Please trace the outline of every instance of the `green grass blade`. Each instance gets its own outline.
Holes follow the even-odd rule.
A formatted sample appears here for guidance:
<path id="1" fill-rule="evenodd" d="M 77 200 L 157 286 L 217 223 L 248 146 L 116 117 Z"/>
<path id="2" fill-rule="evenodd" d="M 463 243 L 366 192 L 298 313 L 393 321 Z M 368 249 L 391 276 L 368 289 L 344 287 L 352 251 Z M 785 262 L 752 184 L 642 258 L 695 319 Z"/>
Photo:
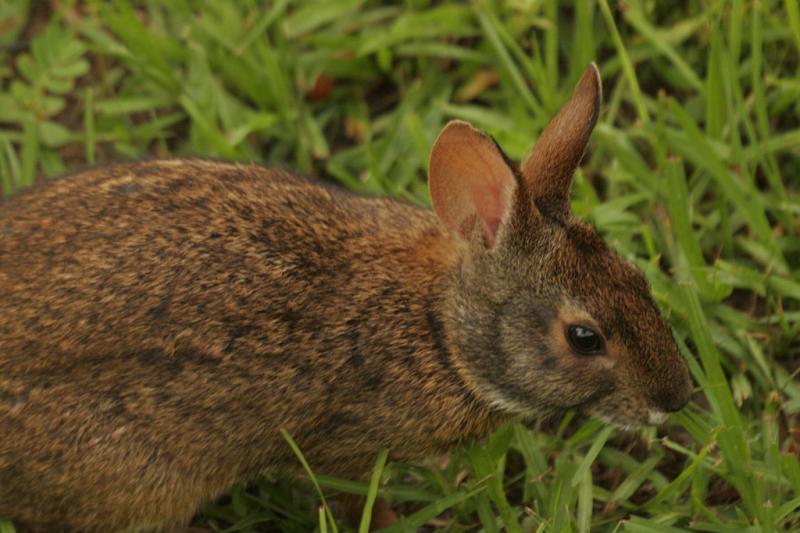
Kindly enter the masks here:
<path id="1" fill-rule="evenodd" d="M 438 500 L 424 507 L 418 511 L 408 516 L 402 518 L 400 522 L 386 528 L 381 529 L 379 533 L 404 533 L 407 531 L 415 531 L 434 518 L 451 508 L 476 496 L 486 489 L 486 485 L 482 484 L 468 491 L 459 491 Z"/>
<path id="2" fill-rule="evenodd" d="M 368 533 L 370 529 L 370 525 L 373 507 L 378 494 L 379 485 L 384 468 L 388 455 L 388 450 L 384 449 L 379 452 L 370 478 L 369 487 L 359 527 L 359 533 Z"/>
<path id="3" fill-rule="evenodd" d="M 498 472 L 498 468 L 485 448 L 478 445 L 471 445 L 469 449 L 470 462 L 474 470 L 475 476 L 479 479 L 487 479 L 488 486 L 486 494 L 492 501 L 499 511 L 506 531 L 511 532 L 521 532 L 522 530 L 515 513 L 512 509 L 507 499 L 503 485 L 502 472 Z"/>
<path id="4" fill-rule="evenodd" d="M 312 483 L 322 503 L 322 509 L 319 510 L 320 516 L 320 523 L 321 527 L 327 527 L 326 523 L 326 519 L 331 528 L 334 533 L 338 533 L 338 529 L 332 513 L 322 490 L 314 474 L 306 460 L 302 452 L 296 443 L 287 431 L 282 429 L 281 433 L 283 437 L 287 442 L 295 454 Z"/>
<path id="5" fill-rule="evenodd" d="M 96 136 L 94 108 L 94 91 L 90 88 L 84 92 L 84 115 L 83 119 L 84 135 L 84 140 L 87 164 L 95 164 Z"/>
<path id="6" fill-rule="evenodd" d="M 688 83 L 691 86 L 703 97 L 704 87 L 702 82 L 698 76 L 680 55 L 659 32 L 656 28 L 654 28 L 636 5 L 635 3 L 625 10 L 625 19 L 629 23 L 651 44 L 669 60 Z"/>
<path id="7" fill-rule="evenodd" d="M 784 4 L 786 11 L 790 29 L 798 49 L 798 53 L 800 54 L 800 8 L 798 2 L 795 0 L 784 0 Z"/>
<path id="8" fill-rule="evenodd" d="M 608 439 L 614 431 L 613 426 L 607 426 L 600 431 L 594 440 L 589 450 L 577 468 L 572 478 L 570 483 L 573 488 L 577 486 L 582 481 L 585 474 L 590 469 L 592 464 L 602 449 Z"/>
<path id="9" fill-rule="evenodd" d="M 526 104 L 531 113 L 536 115 L 540 113 L 541 107 L 531 91 L 502 41 L 490 16 L 485 12 L 483 8 L 476 5 L 475 10 L 475 15 L 479 22 L 480 26 L 490 43 L 499 61 L 510 77 L 519 95 Z"/>
<path id="10" fill-rule="evenodd" d="M 579 484 L 577 518 L 576 522 L 577 528 L 580 533 L 588 533 L 591 529 L 591 522 L 594 498 L 593 497 L 593 483 L 591 471 L 587 469 L 582 471 L 582 477 Z"/>
<path id="11" fill-rule="evenodd" d="M 626 80 L 631 91 L 635 107 L 640 121 L 645 124 L 649 123 L 650 119 L 632 62 L 615 22 L 607 0 L 598 0 L 602 13 L 612 37 L 616 52 L 621 60 Z"/>

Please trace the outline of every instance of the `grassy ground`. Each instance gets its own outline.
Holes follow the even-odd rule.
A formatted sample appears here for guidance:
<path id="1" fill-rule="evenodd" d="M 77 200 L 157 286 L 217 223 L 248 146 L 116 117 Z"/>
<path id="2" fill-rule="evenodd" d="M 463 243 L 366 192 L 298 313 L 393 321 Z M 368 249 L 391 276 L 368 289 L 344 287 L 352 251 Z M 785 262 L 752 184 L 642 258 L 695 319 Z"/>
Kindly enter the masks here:
<path id="1" fill-rule="evenodd" d="M 605 86 L 605 107 L 574 189 L 574 209 L 645 270 L 658 300 L 673 326 L 697 385 L 693 403 L 662 428 L 626 434 L 571 415 L 533 432 L 516 423 L 450 457 L 419 466 L 389 463 L 370 484 L 321 477 L 316 480 L 328 501 L 343 493 L 381 493 L 405 518 L 391 531 L 681 531 L 779 531 L 800 529 L 800 201 L 800 11 L 796 0 L 724 1 L 703 0 L 489 1 L 453 4 L 414 0 L 393 4 L 357 0 L 197 2 L 192 0 L 108 1 L 8 0 L 0 4 L 0 185 L 4 196 L 83 164 L 150 155 L 199 155 L 283 165 L 340 182 L 359 192 L 389 194 L 427 203 L 425 168 L 429 147 L 446 119 L 463 118 L 492 133 L 513 158 L 522 157 L 590 60 L 598 61 Z M 346 530 L 318 514 L 318 493 L 308 481 L 262 480 L 209 507 L 195 523 L 228 531 Z M 0 532 L 11 531 L 12 524 L 0 521 Z"/>

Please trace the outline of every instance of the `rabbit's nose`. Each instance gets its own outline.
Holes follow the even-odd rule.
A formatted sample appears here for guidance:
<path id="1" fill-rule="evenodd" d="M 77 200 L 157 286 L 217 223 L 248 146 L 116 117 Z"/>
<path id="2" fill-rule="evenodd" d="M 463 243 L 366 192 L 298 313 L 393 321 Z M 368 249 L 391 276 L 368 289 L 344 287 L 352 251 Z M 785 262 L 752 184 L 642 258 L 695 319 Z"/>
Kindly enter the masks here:
<path id="1" fill-rule="evenodd" d="M 652 408 L 668 413 L 679 411 L 686 406 L 690 399 L 693 391 L 693 384 L 686 363 L 678 354 L 673 358 L 666 358 L 657 370 L 652 373 L 649 383 L 644 384 L 644 392 Z"/>
<path id="2" fill-rule="evenodd" d="M 653 398 L 654 402 L 659 409 L 667 413 L 679 411 L 688 404 L 692 393 L 692 386 L 691 381 L 687 375 L 686 379 L 678 386 L 666 388 Z"/>

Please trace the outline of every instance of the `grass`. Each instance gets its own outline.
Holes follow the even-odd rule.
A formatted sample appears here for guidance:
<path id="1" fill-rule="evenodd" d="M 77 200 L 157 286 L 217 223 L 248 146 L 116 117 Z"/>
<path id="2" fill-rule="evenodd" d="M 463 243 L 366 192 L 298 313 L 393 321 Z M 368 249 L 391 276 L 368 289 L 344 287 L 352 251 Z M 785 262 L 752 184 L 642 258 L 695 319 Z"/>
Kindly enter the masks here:
<path id="1" fill-rule="evenodd" d="M 277 164 L 336 181 L 360 193 L 393 195 L 426 204 L 425 169 L 429 147 L 445 120 L 460 117 L 491 133 L 513 158 L 521 158 L 591 60 L 598 62 L 606 88 L 603 112 L 574 187 L 574 210 L 645 271 L 658 301 L 673 326 L 698 388 L 692 404 L 662 428 L 625 434 L 573 415 L 533 431 L 516 422 L 442 460 L 418 466 L 378 461 L 371 481 L 351 481 L 316 475 L 313 482 L 263 479 L 208 507 L 195 523 L 223 531 L 345 531 L 349 527 L 319 502 L 349 493 L 389 499 L 403 519 L 389 531 L 627 531 L 643 533 L 682 531 L 776 531 L 800 529 L 800 200 L 800 8 L 795 0 L 576 1 L 370 2 L 359 0 L 198 2 L 187 0 L 47 2 L 11 0 L 0 5 L 0 183 L 4 196 L 80 165 L 151 155 L 197 155 Z M 11 523 L 0 521 L 0 532 L 13 531 Z"/>

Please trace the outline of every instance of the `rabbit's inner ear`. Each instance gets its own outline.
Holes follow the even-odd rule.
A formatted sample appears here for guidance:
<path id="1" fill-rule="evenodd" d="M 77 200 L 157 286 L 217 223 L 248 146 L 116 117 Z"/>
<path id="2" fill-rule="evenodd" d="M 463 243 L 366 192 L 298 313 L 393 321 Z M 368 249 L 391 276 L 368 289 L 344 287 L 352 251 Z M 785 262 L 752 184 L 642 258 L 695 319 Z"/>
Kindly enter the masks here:
<path id="1" fill-rule="evenodd" d="M 546 127 L 529 155 L 522 165 L 521 172 L 539 209 L 554 217 L 565 218 L 569 215 L 570 192 L 573 174 L 582 157 L 598 116 L 602 97 L 601 79 L 597 68 L 593 62 L 586 70 L 577 85 L 572 97 Z"/>
<path id="2" fill-rule="evenodd" d="M 517 187 L 516 177 L 501 151 L 491 137 L 479 131 L 464 121 L 451 121 L 442 131 L 433 146 L 429 164 L 429 188 L 434 209 L 441 222 L 457 235 L 466 240 L 472 239 L 476 221 L 480 223 L 485 245 L 489 250 L 493 247 L 499 233 L 511 212 L 513 195 Z"/>

